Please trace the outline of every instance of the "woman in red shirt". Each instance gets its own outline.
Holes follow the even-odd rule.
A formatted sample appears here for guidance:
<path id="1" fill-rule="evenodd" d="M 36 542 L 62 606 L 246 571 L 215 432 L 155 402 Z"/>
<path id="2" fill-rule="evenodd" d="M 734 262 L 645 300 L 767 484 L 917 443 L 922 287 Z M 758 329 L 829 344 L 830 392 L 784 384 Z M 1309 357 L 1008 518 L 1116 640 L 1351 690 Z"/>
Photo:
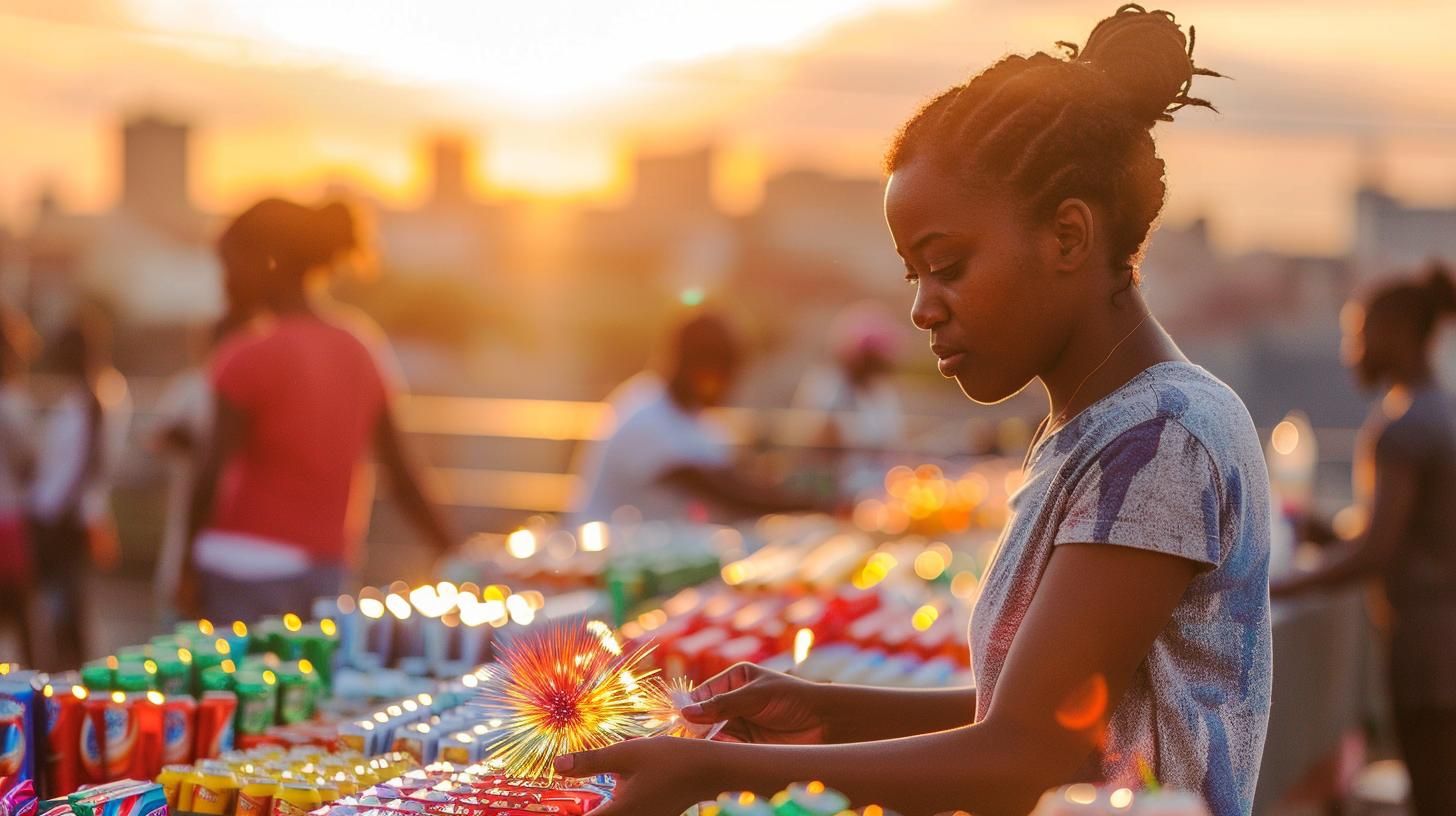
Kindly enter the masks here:
<path id="1" fill-rule="evenodd" d="M 403 510 L 440 551 L 448 550 L 453 539 L 423 488 L 420 473 L 408 454 L 390 409 L 395 389 L 386 343 L 378 328 L 319 294 L 338 258 L 361 248 L 353 215 L 340 203 L 311 208 L 280 199 L 265 199 L 237 217 L 218 240 L 230 310 L 256 317 L 219 348 L 209 369 L 216 402 L 212 442 L 193 492 L 180 602 L 182 608 L 211 618 L 253 620 L 265 615 L 306 608 L 313 598 L 341 591 L 369 518 L 373 486 L 365 458 L 371 447 L 392 478 Z"/>

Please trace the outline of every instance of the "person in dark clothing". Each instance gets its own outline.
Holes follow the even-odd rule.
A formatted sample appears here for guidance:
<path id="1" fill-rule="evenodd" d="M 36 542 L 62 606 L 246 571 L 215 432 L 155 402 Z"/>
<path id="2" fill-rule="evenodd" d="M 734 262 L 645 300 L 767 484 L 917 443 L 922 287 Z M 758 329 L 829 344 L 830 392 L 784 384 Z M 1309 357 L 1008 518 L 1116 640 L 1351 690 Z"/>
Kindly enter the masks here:
<path id="1" fill-rule="evenodd" d="M 1432 264 L 1422 279 L 1392 282 L 1375 291 L 1362 303 L 1351 303 L 1342 316 L 1346 332 L 1343 355 L 1363 385 L 1382 394 L 1361 433 L 1356 455 L 1355 486 L 1368 515 L 1363 532 L 1346 548 L 1313 571 L 1272 582 L 1271 594 L 1284 596 L 1378 578 L 1388 606 L 1388 671 L 1397 735 L 1412 781 L 1411 798 L 1416 816 L 1456 813 L 1456 673 L 1456 410 L 1433 376 L 1431 362 L 1432 339 L 1441 320 L 1456 311 L 1456 287 L 1444 265 Z"/>

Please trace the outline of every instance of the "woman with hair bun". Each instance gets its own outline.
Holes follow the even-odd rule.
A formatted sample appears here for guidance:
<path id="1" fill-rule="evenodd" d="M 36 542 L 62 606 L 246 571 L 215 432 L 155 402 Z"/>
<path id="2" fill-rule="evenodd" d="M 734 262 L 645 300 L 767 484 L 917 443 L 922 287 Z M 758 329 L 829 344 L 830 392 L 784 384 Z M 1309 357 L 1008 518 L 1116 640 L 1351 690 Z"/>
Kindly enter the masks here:
<path id="1" fill-rule="evenodd" d="M 876 802 L 910 816 L 962 809 L 980 814 L 1026 814 L 1044 790 L 1076 781 L 1142 790 L 1151 779 L 1198 794 L 1216 816 L 1251 814 L 1269 712 L 1272 662 L 1268 594 L 1268 475 L 1256 431 L 1238 395 L 1185 357 L 1149 312 L 1138 286 L 1138 263 L 1165 196 L 1164 168 L 1150 130 L 1183 106 L 1209 106 L 1188 94 L 1193 77 L 1192 42 L 1169 13 L 1128 5 L 1096 25 L 1083 48 L 1066 44 L 1067 55 L 1010 56 L 929 102 L 905 125 L 889 153 L 885 209 L 890 232 L 915 292 L 911 321 L 928 334 L 941 371 L 977 403 L 998 403 L 1039 380 L 1049 400 L 994 560 L 984 576 L 970 631 L 975 688 L 911 691 L 817 684 L 743 663 L 701 685 L 685 715 L 697 722 L 727 721 L 725 732 L 745 744 L 653 738 L 558 758 L 557 769 L 567 775 L 619 774 L 616 798 L 596 816 L 660 816 L 724 789 L 773 792 L 796 780 L 818 779 L 860 803 Z"/>
<path id="2" fill-rule="evenodd" d="M 230 336 L 214 354 L 209 375 L 216 399 L 211 438 L 193 489 L 179 595 L 180 609 L 214 619 L 251 621 L 270 614 L 306 610 L 314 598 L 342 591 L 367 524 L 373 495 L 364 456 L 372 449 L 391 478 L 405 513 L 440 552 L 452 546 L 452 538 L 426 493 L 391 412 L 398 379 L 388 361 L 388 344 L 375 326 L 321 296 L 330 272 L 345 255 L 364 250 L 352 212 L 340 202 L 312 208 L 277 198 L 261 201 L 237 217 L 221 235 L 217 247 L 224 269 L 230 322 L 253 320 Z"/>
<path id="3" fill-rule="evenodd" d="M 1381 394 L 1359 436 L 1354 477 L 1357 497 L 1367 516 L 1364 530 L 1350 546 L 1316 570 L 1277 580 L 1272 588 L 1276 595 L 1291 595 L 1379 578 L 1387 608 L 1388 668 L 1397 735 L 1412 780 L 1411 798 L 1416 816 L 1456 813 L 1456 660 L 1456 416 L 1449 396 L 1436 382 L 1431 365 L 1432 341 L 1442 321 L 1456 311 L 1456 287 L 1446 266 L 1432 262 L 1422 278 L 1390 282 L 1370 293 L 1363 302 L 1352 301 L 1342 314 L 1344 357 L 1363 387 Z"/>

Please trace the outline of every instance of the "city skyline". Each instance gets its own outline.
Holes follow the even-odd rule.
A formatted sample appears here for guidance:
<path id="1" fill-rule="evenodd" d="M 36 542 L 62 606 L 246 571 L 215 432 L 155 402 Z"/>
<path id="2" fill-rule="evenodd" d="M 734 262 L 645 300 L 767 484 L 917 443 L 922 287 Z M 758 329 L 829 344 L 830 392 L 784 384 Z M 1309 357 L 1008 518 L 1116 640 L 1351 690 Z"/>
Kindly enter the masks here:
<path id="1" fill-rule="evenodd" d="M 483 85 L 463 88 L 441 67 L 404 75 L 409 51 L 370 63 L 371 6 L 361 7 L 362 24 L 330 26 L 316 3 L 270 27 L 222 3 L 192 3 L 183 15 L 175 4 L 94 0 L 57 10 L 26 0 L 0 0 L 0 35 L 13 81 L 0 90 L 0 114 L 11 123 L 0 134 L 11 170 L 0 183 L 0 220 L 19 220 L 43 183 L 54 182 L 67 206 L 94 211 L 110 206 L 117 188 L 115 128 L 122 116 L 148 109 L 179 116 L 197 126 L 193 194 L 201 208 L 228 212 L 264 191 L 283 191 L 307 197 L 338 181 L 365 188 L 388 206 L 414 206 L 427 195 L 428 179 L 417 145 L 439 128 L 468 135 L 480 156 L 472 187 L 485 198 L 525 194 L 611 203 L 625 197 L 633 154 L 710 142 L 721 148 L 714 186 L 721 204 L 734 213 L 753 209 L 767 177 L 798 165 L 856 177 L 874 176 L 884 142 L 920 99 L 1006 52 L 1048 48 L 1052 39 L 1083 36 L 1098 16 L 1112 11 L 1099 3 L 1057 0 L 992 11 L 957 2 L 859 2 L 837 9 L 813 3 L 794 21 L 746 7 L 743 19 L 781 24 L 782 32 L 724 31 L 715 39 L 684 40 L 573 87 L 583 65 L 568 64 L 519 95 L 539 98 L 535 109 Z M 1180 19 L 1199 26 L 1199 61 L 1236 77 L 1199 86 L 1225 113 L 1190 112 L 1158 133 L 1170 174 L 1169 224 L 1209 215 L 1214 239 L 1224 248 L 1341 254 L 1352 245 L 1352 191 L 1373 166 L 1398 198 L 1436 204 L 1456 201 L 1456 93 L 1441 83 L 1420 82 L 1456 62 L 1434 43 L 1456 12 L 1432 3 L 1407 3 L 1398 17 L 1354 3 L 1334 3 L 1315 20 L 1291 3 L 1231 4 L 1179 3 Z M 459 7 L 433 3 L 414 15 L 399 40 L 409 43 L 461 19 Z M 471 67 L 450 59 L 462 38 L 442 35 L 438 66 Z M 569 26 L 559 39 L 539 42 L 543 53 L 583 37 Z M 1372 41 L 1364 29 L 1378 17 L 1388 36 Z M 589 49 L 580 56 L 589 67 L 602 51 Z"/>

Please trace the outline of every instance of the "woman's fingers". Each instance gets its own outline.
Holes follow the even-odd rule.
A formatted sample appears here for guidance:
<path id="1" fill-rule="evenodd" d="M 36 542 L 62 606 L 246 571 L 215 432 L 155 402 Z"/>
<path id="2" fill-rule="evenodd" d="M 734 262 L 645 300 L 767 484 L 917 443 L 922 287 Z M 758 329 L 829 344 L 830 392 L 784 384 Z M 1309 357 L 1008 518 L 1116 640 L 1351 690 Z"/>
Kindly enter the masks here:
<path id="1" fill-rule="evenodd" d="M 757 678 L 762 669 L 752 663 L 738 663 L 723 671 L 693 689 L 691 696 L 694 701 L 701 702 L 715 696 L 728 692 L 745 685 Z"/>
<path id="2" fill-rule="evenodd" d="M 554 766 L 557 773 L 567 776 L 581 778 L 607 773 L 624 773 L 630 771 L 629 752 L 633 745 L 630 741 L 604 748 L 559 755 L 554 761 Z"/>

